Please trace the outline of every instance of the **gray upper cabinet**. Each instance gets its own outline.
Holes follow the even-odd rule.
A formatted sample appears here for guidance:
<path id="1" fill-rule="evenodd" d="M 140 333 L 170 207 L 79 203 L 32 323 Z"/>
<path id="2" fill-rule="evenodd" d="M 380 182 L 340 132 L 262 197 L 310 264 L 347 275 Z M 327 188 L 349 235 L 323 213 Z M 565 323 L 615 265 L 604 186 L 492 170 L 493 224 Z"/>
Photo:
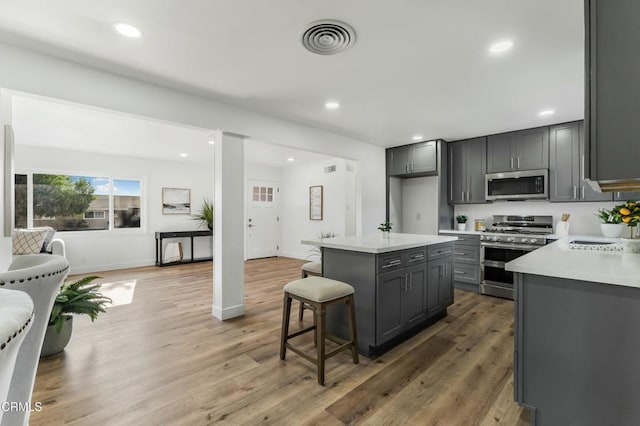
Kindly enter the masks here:
<path id="1" fill-rule="evenodd" d="M 428 141 L 415 144 L 391 148 L 387 150 L 387 176 L 402 176 L 406 177 L 432 175 L 437 173 L 437 141 Z"/>
<path id="2" fill-rule="evenodd" d="M 475 203 L 485 203 L 485 182 L 487 150 L 486 137 L 482 137 L 461 141 L 454 142 L 448 144 L 449 156 L 449 202 L 452 204 Z"/>
<path id="3" fill-rule="evenodd" d="M 536 128 L 489 136 L 487 142 L 487 173 L 491 173 L 524 170 L 528 170 L 545 169 L 549 167 L 549 127 Z"/>
<path id="4" fill-rule="evenodd" d="M 615 192 L 614 191 L 613 196 L 614 201 L 627 201 L 629 200 L 640 201 L 640 192 Z"/>
<path id="5" fill-rule="evenodd" d="M 593 190 L 584 179 L 584 153 L 583 121 L 555 125 L 550 127 L 550 168 L 549 177 L 550 201 L 555 202 L 586 201 L 612 201 L 612 196 L 608 193 L 599 193 Z"/>
<path id="6" fill-rule="evenodd" d="M 585 0 L 586 26 L 586 108 L 585 112 L 588 155 L 587 177 L 597 182 L 616 181 L 640 178 L 640 169 L 637 162 L 640 157 L 640 143 L 637 138 L 640 133 L 640 120 L 637 115 L 640 110 L 640 56 L 637 51 L 640 44 L 640 27 L 638 23 L 640 12 L 640 1 Z"/>

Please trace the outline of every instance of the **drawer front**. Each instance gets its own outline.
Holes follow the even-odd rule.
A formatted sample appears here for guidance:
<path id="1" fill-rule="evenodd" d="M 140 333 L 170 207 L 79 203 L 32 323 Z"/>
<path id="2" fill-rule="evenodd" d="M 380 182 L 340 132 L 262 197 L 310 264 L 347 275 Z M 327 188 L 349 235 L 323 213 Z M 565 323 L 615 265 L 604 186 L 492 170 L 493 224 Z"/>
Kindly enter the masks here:
<path id="1" fill-rule="evenodd" d="M 456 242 L 454 245 L 454 251 L 455 259 L 454 257 L 455 262 L 467 262 L 472 263 L 479 264 L 480 248 L 479 246 L 463 244 Z"/>
<path id="2" fill-rule="evenodd" d="M 404 254 L 403 264 L 408 267 L 414 265 L 426 262 L 427 258 L 427 254 L 426 247 L 420 247 L 422 248 L 407 250 Z"/>
<path id="3" fill-rule="evenodd" d="M 480 236 L 478 235 L 462 234 L 456 233 L 452 233 L 440 232 L 440 235 L 443 235 L 456 237 L 459 239 L 455 242 L 457 243 L 461 243 L 467 245 L 475 245 L 479 246 L 480 244 Z"/>
<path id="4" fill-rule="evenodd" d="M 394 271 L 400 269 L 404 267 L 403 261 L 403 257 L 401 252 L 393 252 L 391 253 L 383 254 L 377 256 L 377 268 L 378 274 Z"/>
<path id="5" fill-rule="evenodd" d="M 472 284 L 480 284 L 480 269 L 479 265 L 474 265 L 470 264 L 460 263 L 456 261 L 454 264 L 454 275 L 453 277 L 455 281 L 467 283 Z"/>
<path id="6" fill-rule="evenodd" d="M 433 260 L 450 255 L 453 255 L 454 252 L 453 247 L 453 243 L 448 243 L 444 244 L 439 244 L 428 247 L 428 260 Z"/>

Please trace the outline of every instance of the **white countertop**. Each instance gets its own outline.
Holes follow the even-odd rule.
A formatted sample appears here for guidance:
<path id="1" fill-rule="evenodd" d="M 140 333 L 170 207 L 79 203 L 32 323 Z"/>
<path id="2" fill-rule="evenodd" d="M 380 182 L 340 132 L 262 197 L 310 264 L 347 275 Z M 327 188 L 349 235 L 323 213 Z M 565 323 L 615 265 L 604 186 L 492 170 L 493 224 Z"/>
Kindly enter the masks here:
<path id="1" fill-rule="evenodd" d="M 308 240 L 301 241 L 302 244 L 330 248 L 369 253 L 382 253 L 449 242 L 456 241 L 457 237 L 431 235 L 411 234 L 391 233 L 389 238 L 385 238 L 379 233 L 359 236 L 335 237 L 331 238 Z"/>
<path id="2" fill-rule="evenodd" d="M 439 232 L 442 233 L 460 234 L 465 235 L 480 235 L 484 233 L 484 231 L 480 231 L 468 230 L 463 231 L 447 229 L 440 229 Z"/>
<path id="3" fill-rule="evenodd" d="M 570 279 L 640 288 L 640 254 L 616 252 L 570 249 L 567 242 L 577 237 L 569 236 L 533 251 L 506 264 L 505 269 L 508 271 Z"/>

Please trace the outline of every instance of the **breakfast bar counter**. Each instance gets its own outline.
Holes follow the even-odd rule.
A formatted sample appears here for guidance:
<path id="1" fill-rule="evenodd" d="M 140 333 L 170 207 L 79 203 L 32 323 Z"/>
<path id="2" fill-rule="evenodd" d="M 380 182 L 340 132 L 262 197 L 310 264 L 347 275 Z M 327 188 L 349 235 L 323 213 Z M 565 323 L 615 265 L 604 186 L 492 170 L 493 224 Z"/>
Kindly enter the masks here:
<path id="1" fill-rule="evenodd" d="M 303 243 L 320 247 L 322 252 L 322 270 L 325 277 L 345 282 L 354 287 L 359 352 L 367 357 L 381 353 L 446 315 L 447 307 L 453 303 L 453 243 L 457 237 L 408 234 L 392 234 L 387 238 L 378 234 L 374 235 L 329 238 L 303 241 Z M 347 337 L 346 312 L 337 306 L 327 312 L 327 327 L 330 332 L 341 337 Z"/>
<path id="2" fill-rule="evenodd" d="M 640 254 L 615 251 L 571 249 L 567 237 L 506 264 L 506 269 L 515 273 L 514 312 L 514 399 L 533 412 L 533 425 L 579 424 L 584 425 L 640 425 L 640 409 L 637 385 L 640 381 L 640 341 L 638 330 L 640 322 Z"/>

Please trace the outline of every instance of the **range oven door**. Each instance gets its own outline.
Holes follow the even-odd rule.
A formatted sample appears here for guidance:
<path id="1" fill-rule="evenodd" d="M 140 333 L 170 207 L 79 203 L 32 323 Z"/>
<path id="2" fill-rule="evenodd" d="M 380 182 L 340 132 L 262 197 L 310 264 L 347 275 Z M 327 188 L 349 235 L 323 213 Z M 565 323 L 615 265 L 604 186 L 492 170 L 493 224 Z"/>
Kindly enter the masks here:
<path id="1" fill-rule="evenodd" d="M 504 298 L 513 299 L 513 293 L 514 277 L 512 272 L 505 270 L 505 264 L 538 248 L 533 246 L 492 243 L 481 243 L 481 278 L 480 293 Z"/>

